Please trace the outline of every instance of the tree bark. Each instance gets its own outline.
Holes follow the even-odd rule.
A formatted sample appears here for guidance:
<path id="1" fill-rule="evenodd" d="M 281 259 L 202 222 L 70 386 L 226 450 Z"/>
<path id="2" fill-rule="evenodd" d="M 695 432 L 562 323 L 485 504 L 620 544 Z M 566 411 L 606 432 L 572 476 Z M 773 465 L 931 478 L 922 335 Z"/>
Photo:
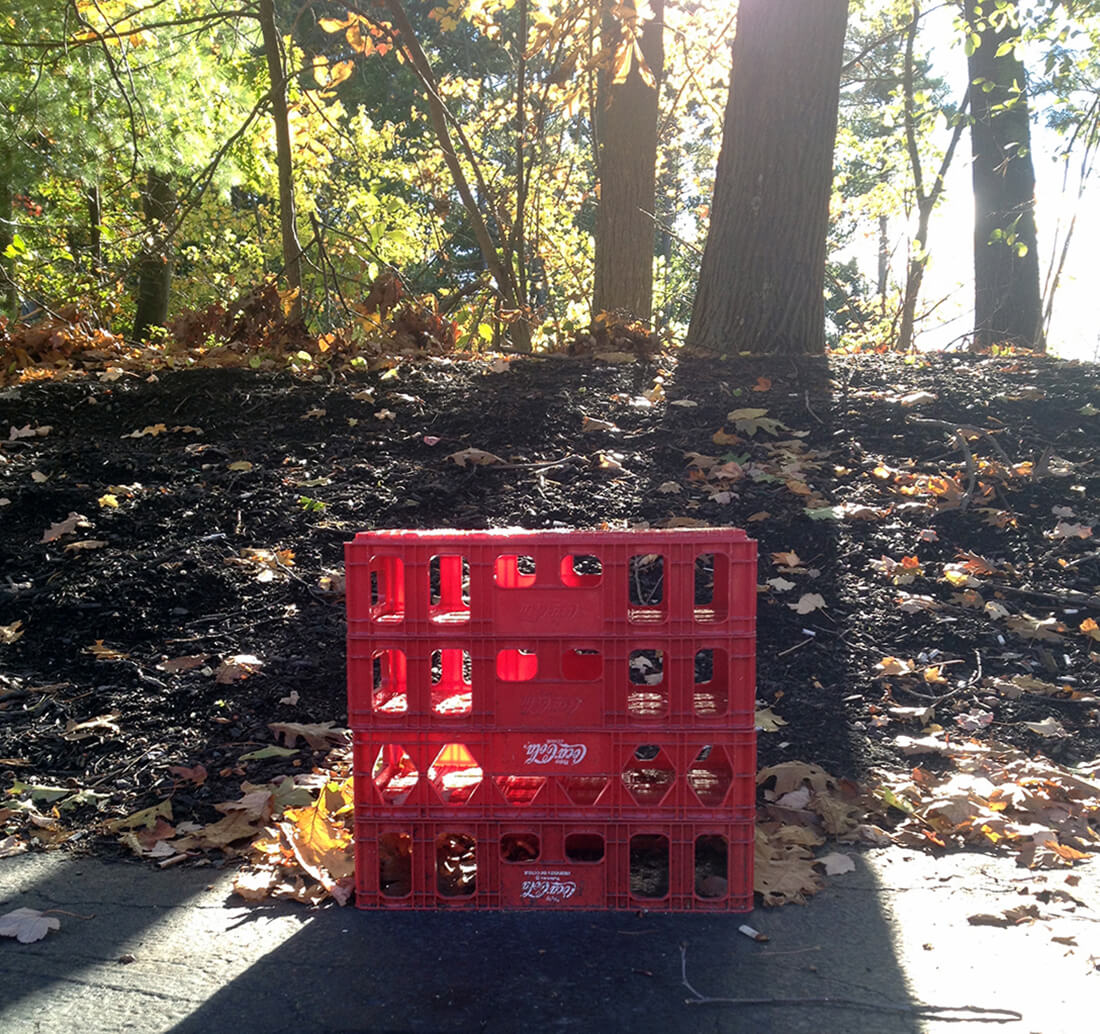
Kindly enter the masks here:
<path id="1" fill-rule="evenodd" d="M 1020 32 L 1006 20 L 1001 24 L 993 22 L 993 1 L 964 0 L 967 28 L 981 41 L 969 57 L 971 109 L 972 172 L 975 203 L 974 251 L 975 303 L 974 350 L 985 350 L 1000 343 L 1043 349 L 1039 271 L 1034 204 L 1035 179 L 1030 147 L 1030 127 L 1025 68 L 1011 49 L 997 57 L 1000 46 L 1019 40 Z"/>
<path id="2" fill-rule="evenodd" d="M 167 318 L 173 265 L 167 229 L 175 206 L 175 196 L 168 176 L 150 168 L 147 175 L 146 189 L 143 193 L 143 211 L 146 229 L 146 239 L 138 265 L 139 279 L 132 337 L 136 342 L 147 338 L 151 327 L 165 325 Z"/>
<path id="3" fill-rule="evenodd" d="M 647 82 L 638 66 L 637 55 L 632 53 L 630 70 L 624 82 L 614 83 L 615 57 L 600 71 L 597 108 L 598 170 L 600 196 L 596 222 L 593 312 L 623 310 L 647 323 L 652 321 L 655 190 L 659 95 L 664 63 L 663 29 L 664 0 L 654 0 L 650 4 L 653 16 L 640 33 L 640 48 L 653 83 Z M 603 49 L 615 56 L 624 40 L 621 20 L 635 17 L 633 1 L 601 0 Z M 612 15 L 613 8 L 620 8 L 619 17 Z"/>
<path id="4" fill-rule="evenodd" d="M 287 80 L 280 39 L 275 22 L 273 0 L 260 0 L 259 15 L 271 86 L 271 103 L 276 139 L 280 219 L 285 281 L 289 290 L 294 292 L 288 314 L 290 321 L 300 320 L 302 316 L 302 277 L 301 246 L 297 235 L 296 212 L 293 181 L 293 164 L 286 88 Z"/>
<path id="5" fill-rule="evenodd" d="M 686 349 L 707 354 L 753 353 L 816 354 L 824 352 L 824 282 L 826 242 L 847 0 L 741 0 L 733 49 L 732 70 L 708 234 Z"/>

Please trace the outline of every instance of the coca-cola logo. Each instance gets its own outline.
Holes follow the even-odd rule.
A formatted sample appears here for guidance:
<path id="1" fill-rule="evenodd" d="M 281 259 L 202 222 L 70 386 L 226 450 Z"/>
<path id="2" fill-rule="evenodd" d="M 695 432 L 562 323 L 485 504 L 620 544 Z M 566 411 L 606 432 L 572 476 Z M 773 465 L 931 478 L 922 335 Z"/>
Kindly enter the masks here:
<path id="1" fill-rule="evenodd" d="M 578 891 L 578 886 L 575 880 L 569 878 L 572 873 L 547 873 L 525 872 L 521 887 L 521 898 L 531 900 L 537 900 L 552 903 L 571 899 Z"/>
<path id="2" fill-rule="evenodd" d="M 544 765 L 553 764 L 578 765 L 584 760 L 587 754 L 587 745 L 580 743 L 570 743 L 557 739 L 525 743 L 524 748 L 526 756 L 524 763 L 530 765 Z"/>

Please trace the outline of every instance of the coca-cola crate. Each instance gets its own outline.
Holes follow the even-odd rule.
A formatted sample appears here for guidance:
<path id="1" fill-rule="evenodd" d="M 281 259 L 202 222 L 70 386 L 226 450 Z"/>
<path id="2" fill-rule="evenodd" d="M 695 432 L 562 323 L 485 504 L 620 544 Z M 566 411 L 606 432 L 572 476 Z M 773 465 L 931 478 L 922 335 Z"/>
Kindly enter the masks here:
<path id="1" fill-rule="evenodd" d="M 654 730 L 641 733 L 528 730 L 484 733 L 458 738 L 450 731 L 392 733 L 375 729 L 354 733 L 355 802 L 357 819 L 371 820 L 390 815 L 436 820 L 452 814 L 501 819 L 522 816 L 536 821 L 571 818 L 627 819 L 751 821 L 755 807 L 755 733 L 728 733 L 710 739 L 701 734 Z"/>
<path id="2" fill-rule="evenodd" d="M 444 821 L 356 821 L 356 904 L 361 908 L 438 909 L 649 910 L 667 912 L 746 912 L 752 909 L 754 829 L 753 822 L 587 822 L 471 821 L 455 815 Z"/>
<path id="3" fill-rule="evenodd" d="M 512 636 L 471 639 L 440 636 L 409 640 L 389 635 L 349 640 L 347 654 L 349 723 L 352 728 L 436 729 L 531 729 L 548 728 L 592 729 L 645 727 L 749 730 L 754 727 L 755 639 L 748 636 L 678 636 L 653 633 L 619 638 Z"/>
<path id="4" fill-rule="evenodd" d="M 738 529 L 712 529 L 621 531 L 520 530 L 460 531 L 383 530 L 359 533 L 345 548 L 348 638 L 368 637 L 511 636 L 623 636 L 646 630 L 679 634 L 754 635 L 756 596 L 756 543 Z"/>

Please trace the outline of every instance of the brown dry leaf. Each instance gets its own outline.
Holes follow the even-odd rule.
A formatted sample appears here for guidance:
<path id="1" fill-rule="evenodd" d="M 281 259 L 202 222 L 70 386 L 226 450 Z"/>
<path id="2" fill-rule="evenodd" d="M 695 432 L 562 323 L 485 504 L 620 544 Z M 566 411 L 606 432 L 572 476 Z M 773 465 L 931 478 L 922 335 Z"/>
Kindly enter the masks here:
<path id="1" fill-rule="evenodd" d="M 178 766 L 170 766 L 168 770 L 169 774 L 185 782 L 190 782 L 195 784 L 195 786 L 202 786 L 208 777 L 208 773 L 206 769 L 201 763 L 192 767 Z"/>
<path id="2" fill-rule="evenodd" d="M 351 832 L 335 822 L 317 806 L 299 809 L 289 809 L 278 826 L 290 844 L 295 856 L 304 870 L 328 889 L 334 881 L 354 874 L 353 838 Z"/>
<path id="3" fill-rule="evenodd" d="M 886 657 L 875 666 L 878 676 L 897 676 L 914 674 L 917 665 L 911 660 L 892 657 Z"/>
<path id="4" fill-rule="evenodd" d="M 504 460 L 494 454 L 474 448 L 470 448 L 447 455 L 446 459 L 451 460 L 461 467 L 465 468 L 469 465 L 482 466 L 498 464 L 504 464 Z"/>
<path id="5" fill-rule="evenodd" d="M 60 928 L 60 921 L 37 910 L 25 907 L 16 909 L 0 917 L 0 937 L 13 937 L 20 943 L 27 944 L 43 939 L 49 932 Z"/>
<path id="6" fill-rule="evenodd" d="M 158 670 L 169 672 L 187 671 L 202 667 L 210 657 L 205 655 L 186 655 L 167 659 L 157 666 Z"/>
<path id="7" fill-rule="evenodd" d="M 83 540 L 67 544 L 63 549 L 67 552 L 91 550 L 102 548 L 108 545 L 107 541 L 103 540 Z"/>
<path id="8" fill-rule="evenodd" d="M 247 810 L 235 810 L 228 813 L 224 818 L 204 827 L 196 832 L 174 841 L 173 846 L 180 852 L 196 848 L 211 849 L 224 849 L 241 840 L 254 838 L 261 830 L 258 824 L 267 820 L 253 815 Z"/>
<path id="9" fill-rule="evenodd" d="M 282 879 L 276 870 L 269 868 L 259 868 L 250 870 L 238 872 L 233 883 L 233 892 L 248 901 L 260 901 L 267 898 Z"/>
<path id="10" fill-rule="evenodd" d="M 833 876 L 856 870 L 855 862 L 852 856 L 841 852 L 833 852 L 816 859 L 816 864 L 823 867 L 826 875 Z"/>
<path id="11" fill-rule="evenodd" d="M 752 388 L 753 392 L 766 392 L 770 390 L 772 386 L 772 382 L 770 378 L 760 376 Z"/>
<path id="12" fill-rule="evenodd" d="M 214 673 L 216 682 L 220 684 L 226 684 L 246 678 L 255 673 L 262 667 L 264 662 L 254 655 L 250 654 L 240 654 L 225 658 Z"/>
<path id="13" fill-rule="evenodd" d="M 136 430 L 130 433 L 120 436 L 123 438 L 141 438 L 147 436 L 157 436 L 163 433 L 167 433 L 168 427 L 163 423 L 158 423 L 153 425 L 149 425 L 140 430 Z"/>
<path id="14" fill-rule="evenodd" d="M 65 520 L 53 524 L 44 532 L 40 542 L 44 543 L 54 541 L 63 536 L 74 533 L 78 527 L 90 527 L 89 523 L 86 517 L 78 513 L 71 511 Z"/>
<path id="15" fill-rule="evenodd" d="M 25 634 L 22 630 L 23 622 L 17 619 L 12 625 L 0 626 L 0 644 L 10 644 L 19 640 Z"/>
<path id="16" fill-rule="evenodd" d="M 807 846 L 784 839 L 783 831 L 789 826 L 767 831 L 763 826 L 757 826 L 754 857 L 754 890 L 761 894 L 765 905 L 776 906 L 791 903 L 806 904 L 807 898 L 823 888 L 823 880 L 814 867 L 813 854 Z"/>
<path id="17" fill-rule="evenodd" d="M 1052 616 L 1043 619 L 1037 618 L 1022 611 L 1020 614 L 1009 616 L 1005 621 L 1006 627 L 1020 637 L 1026 639 L 1033 639 L 1052 642 L 1061 642 L 1063 637 L 1059 634 L 1067 631 L 1066 626 Z"/>
<path id="18" fill-rule="evenodd" d="M 114 720 L 120 717 L 120 712 L 113 712 L 79 722 L 69 720 L 61 737 L 66 740 L 77 741 L 96 736 L 121 736 L 121 730 Z"/>
<path id="19" fill-rule="evenodd" d="M 779 429 L 790 430 L 780 420 L 767 417 L 768 410 L 756 408 L 742 408 L 727 413 L 727 422 L 732 423 L 737 431 L 751 436 L 762 430 L 766 433 L 775 436 Z"/>
<path id="20" fill-rule="evenodd" d="M 109 647 L 105 646 L 103 640 L 96 640 L 93 644 L 85 648 L 82 652 L 92 655 L 98 661 L 115 661 L 127 659 L 129 655 Z"/>
<path id="21" fill-rule="evenodd" d="M 795 568 L 800 567 L 803 563 L 796 552 L 792 551 L 772 552 L 772 558 L 775 565 L 784 568 Z"/>
<path id="22" fill-rule="evenodd" d="M 1095 640 L 1100 641 L 1100 627 L 1096 620 L 1090 617 L 1084 620 L 1079 627 L 1079 631 L 1084 634 Z M 2 629 L 0 629 L 0 641 L 2 641 Z"/>
<path id="23" fill-rule="evenodd" d="M 295 746 L 299 737 L 303 738 L 310 747 L 316 749 L 342 745 L 348 742 L 348 730 L 341 728 L 334 728 L 335 722 L 330 721 L 317 724 L 285 723 L 268 723 L 277 740 L 281 736 L 285 745 L 289 747 Z"/>
<path id="24" fill-rule="evenodd" d="M 814 593 L 805 593 L 796 604 L 787 604 L 789 608 L 795 610 L 798 614 L 803 615 L 808 614 L 818 609 L 826 608 L 826 604 L 824 599 L 820 594 Z"/>

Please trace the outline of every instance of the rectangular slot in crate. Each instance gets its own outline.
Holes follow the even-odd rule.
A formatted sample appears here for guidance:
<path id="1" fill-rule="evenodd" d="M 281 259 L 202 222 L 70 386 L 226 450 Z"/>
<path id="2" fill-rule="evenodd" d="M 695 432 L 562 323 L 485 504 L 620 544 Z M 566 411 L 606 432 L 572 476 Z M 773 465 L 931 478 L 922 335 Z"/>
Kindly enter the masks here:
<path id="1" fill-rule="evenodd" d="M 361 908 L 445 908 L 508 909 L 702 911 L 745 912 L 752 909 L 754 827 L 751 821 L 734 823 L 609 823 L 469 822 L 456 819 L 439 822 L 356 821 L 356 903 Z"/>
<path id="2" fill-rule="evenodd" d="M 354 728 L 393 726 L 430 729 L 452 723 L 457 727 L 505 729 L 563 728 L 596 729 L 653 725 L 675 728 L 725 728 L 743 732 L 753 728 L 755 688 L 755 640 L 748 636 L 680 636 L 651 634 L 619 638 L 564 637 L 464 639 L 379 637 L 373 640 L 354 638 L 348 642 L 349 724 Z"/>
<path id="3" fill-rule="evenodd" d="M 609 819 L 649 817 L 674 820 L 722 816 L 727 820 L 751 820 L 755 809 L 755 734 L 748 732 L 711 737 L 649 729 L 644 734 L 567 732 L 496 732 L 462 736 L 451 731 L 425 733 L 374 730 L 355 732 L 353 751 L 356 817 L 410 816 L 427 819 L 456 814 L 497 819 L 521 815 L 540 820 L 584 816 Z"/>
<path id="4" fill-rule="evenodd" d="M 652 627 L 722 631 L 751 635 L 755 627 L 756 579 L 756 544 L 737 529 L 709 529 L 584 532 L 501 529 L 486 531 L 378 531 L 361 533 L 345 547 L 349 636 L 372 636 L 382 629 L 415 637 L 465 629 L 469 635 L 620 635 Z"/>

